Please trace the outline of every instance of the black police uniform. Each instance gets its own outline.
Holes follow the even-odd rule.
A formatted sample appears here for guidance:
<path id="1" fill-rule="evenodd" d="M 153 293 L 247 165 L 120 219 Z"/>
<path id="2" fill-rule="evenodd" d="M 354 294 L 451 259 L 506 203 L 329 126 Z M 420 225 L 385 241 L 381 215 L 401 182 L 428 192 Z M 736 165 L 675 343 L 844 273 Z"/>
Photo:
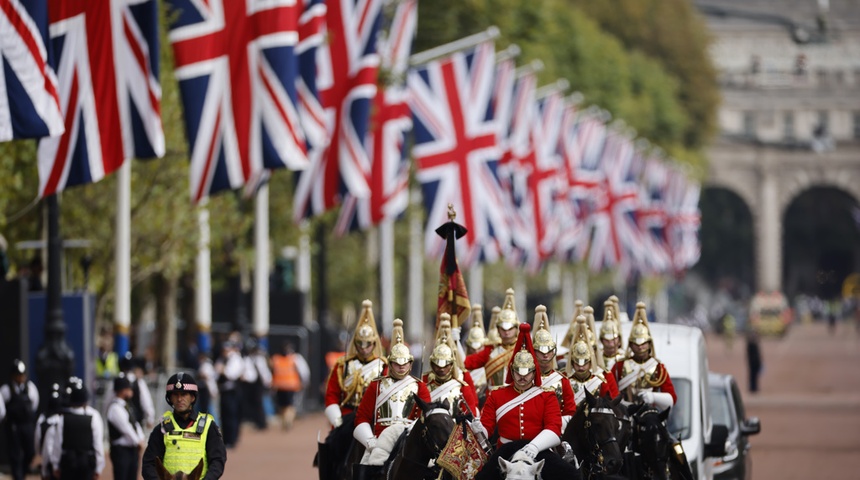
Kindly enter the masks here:
<path id="1" fill-rule="evenodd" d="M 10 382 L 7 386 L 9 390 L 9 399 L 6 403 L 6 417 L 4 428 L 12 477 L 16 480 L 23 480 L 35 453 L 34 437 L 36 417 L 33 404 L 29 396 L 30 381 L 25 381 L 22 385 L 18 385 L 14 382 Z M 14 374 L 17 370 L 17 366 L 12 369 Z"/>

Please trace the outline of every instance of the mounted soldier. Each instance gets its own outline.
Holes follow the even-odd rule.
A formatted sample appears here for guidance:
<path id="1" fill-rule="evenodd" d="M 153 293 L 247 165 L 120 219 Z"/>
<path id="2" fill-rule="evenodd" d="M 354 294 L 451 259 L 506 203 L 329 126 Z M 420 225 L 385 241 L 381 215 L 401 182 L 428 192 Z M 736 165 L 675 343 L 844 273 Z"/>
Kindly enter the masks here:
<path id="1" fill-rule="evenodd" d="M 535 309 L 534 323 L 536 327 L 533 338 L 533 345 L 541 377 L 541 389 L 554 393 L 559 403 L 562 419 L 561 431 L 564 431 L 568 423 L 576 411 L 576 404 L 570 380 L 561 372 L 557 368 L 556 357 L 557 345 L 549 329 L 549 324 L 545 305 L 538 305 Z"/>
<path id="2" fill-rule="evenodd" d="M 403 323 L 401 319 L 395 319 L 392 333 L 393 341 L 388 358 L 388 373 L 373 380 L 368 386 L 356 411 L 353 436 L 366 450 L 360 465 L 355 465 L 353 476 L 355 480 L 371 478 L 378 472 L 379 468 L 362 468 L 366 466 L 380 466 L 387 459 L 394 442 L 422 413 L 415 400 L 416 396 L 429 403 L 432 396 L 424 382 L 410 374 L 414 359 L 408 347 L 404 342 Z M 378 444 L 383 451 L 375 452 Z M 385 433 L 385 437 L 379 438 Z"/>
<path id="3" fill-rule="evenodd" d="M 324 442 L 318 444 L 318 454 L 313 463 L 318 467 L 321 480 L 332 479 L 336 477 L 338 465 L 342 467 L 346 459 L 351 456 L 351 446 L 353 442 L 354 413 L 360 404 L 367 386 L 375 379 L 386 373 L 387 366 L 372 309 L 372 302 L 366 299 L 362 303 L 362 311 L 345 355 L 337 360 L 328 377 L 325 398 L 325 415 L 333 429 Z"/>
<path id="4" fill-rule="evenodd" d="M 465 403 L 472 415 L 478 416 L 478 402 L 475 387 L 471 382 L 469 372 L 463 370 L 459 355 L 451 335 L 450 315 L 443 313 L 434 348 L 429 358 L 431 371 L 423 374 L 422 379 L 429 389 L 432 402 L 441 402 L 447 400 L 449 407 L 449 413 L 453 416 L 462 411 L 458 408 L 461 401 Z"/>
<path id="5" fill-rule="evenodd" d="M 619 395 L 618 388 L 614 377 L 611 372 L 602 369 L 587 338 L 587 326 L 586 317 L 582 315 L 576 318 L 573 341 L 570 347 L 568 364 L 566 369 L 566 373 L 570 379 L 577 405 L 585 398 L 586 391 L 595 396 L 608 396 L 613 399 Z"/>
<path id="6" fill-rule="evenodd" d="M 620 325 L 617 317 L 615 316 L 611 301 L 606 301 L 604 309 L 604 315 L 599 334 L 602 353 L 601 354 L 602 360 L 604 365 L 607 370 L 611 370 L 617 362 L 623 361 L 625 357 L 623 351 Z"/>
<path id="7" fill-rule="evenodd" d="M 673 384 L 665 365 L 657 359 L 647 319 L 646 308 L 643 302 L 638 301 L 629 338 L 625 360 L 615 364 L 612 371 L 618 380 L 618 388 L 628 402 L 635 403 L 643 403 L 653 406 L 662 410 L 673 406 L 677 398 Z"/>
<path id="8" fill-rule="evenodd" d="M 498 315 L 495 328 L 501 341 L 497 344 L 488 344 L 480 351 L 466 357 L 464 365 L 470 371 L 484 366 L 489 388 L 503 386 L 507 374 L 506 367 L 513 355 L 517 336 L 516 327 L 520 324 L 517 316 L 513 289 L 509 288 L 506 292 L 505 301 Z"/>
<path id="9" fill-rule="evenodd" d="M 485 346 L 489 344 L 489 340 L 484 329 L 482 307 L 479 303 L 472 306 L 470 327 L 465 341 L 466 355 L 470 355 L 483 350 Z M 486 371 L 484 367 L 479 367 L 468 372 L 472 379 L 479 402 L 485 397 L 488 384 L 487 382 Z"/>

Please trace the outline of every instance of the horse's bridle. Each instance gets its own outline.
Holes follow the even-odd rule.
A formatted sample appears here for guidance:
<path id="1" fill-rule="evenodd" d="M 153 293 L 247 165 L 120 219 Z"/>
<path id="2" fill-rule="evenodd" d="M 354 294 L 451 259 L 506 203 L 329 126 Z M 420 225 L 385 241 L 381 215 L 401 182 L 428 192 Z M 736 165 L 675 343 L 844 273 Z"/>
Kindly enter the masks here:
<path id="1" fill-rule="evenodd" d="M 425 422 L 425 419 L 435 414 L 450 414 L 449 410 L 442 408 L 434 408 L 420 417 L 419 421 L 421 424 L 421 439 L 424 446 L 434 453 L 437 458 L 445 446 L 439 447 L 431 440 L 427 436 L 428 429 Z"/>
<path id="2" fill-rule="evenodd" d="M 643 417 L 650 414 L 657 415 L 661 413 L 657 410 L 652 408 L 648 408 L 636 413 L 634 416 L 634 420 L 638 417 Z M 634 443 L 634 450 L 638 450 L 636 447 L 640 445 L 642 441 L 638 428 L 633 428 Z M 649 459 L 657 461 L 655 462 L 668 461 L 668 449 L 664 444 L 662 445 L 665 455 L 656 455 L 655 458 Z M 650 462 L 644 462 L 646 478 L 656 478 Z M 665 423 L 661 420 L 658 425 L 665 427 Z M 657 465 L 659 469 L 659 462 Z"/>
<path id="3" fill-rule="evenodd" d="M 607 408 L 600 407 L 596 408 L 586 408 L 585 413 L 585 418 L 584 427 L 586 432 L 587 440 L 592 447 L 590 454 L 595 461 L 589 463 L 589 474 L 606 473 L 606 467 L 604 464 L 603 448 L 612 443 L 617 443 L 617 439 L 614 435 L 602 441 L 598 441 L 590 430 L 591 422 L 588 417 L 593 414 L 600 414 L 616 416 L 614 410 Z"/>

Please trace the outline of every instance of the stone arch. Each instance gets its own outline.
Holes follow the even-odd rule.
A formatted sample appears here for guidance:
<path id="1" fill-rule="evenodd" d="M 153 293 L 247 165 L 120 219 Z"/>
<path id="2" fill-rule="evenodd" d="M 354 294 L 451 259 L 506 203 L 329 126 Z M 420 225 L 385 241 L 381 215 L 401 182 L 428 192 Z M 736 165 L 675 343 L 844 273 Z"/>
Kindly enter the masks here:
<path id="1" fill-rule="evenodd" d="M 753 188 L 747 188 L 746 184 L 731 181 L 718 178 L 711 178 L 704 186 L 704 188 L 708 188 L 723 189 L 736 195 L 742 200 L 746 207 L 755 218 L 756 212 L 754 206 L 757 204 L 756 193 Z"/>
<path id="2" fill-rule="evenodd" d="M 780 218 L 783 218 L 793 201 L 804 192 L 814 187 L 828 187 L 840 190 L 851 196 L 856 202 L 860 202 L 860 171 L 855 168 L 835 168 L 829 169 L 820 168 L 816 169 L 803 169 L 793 172 L 783 183 L 780 189 L 779 202 Z"/>

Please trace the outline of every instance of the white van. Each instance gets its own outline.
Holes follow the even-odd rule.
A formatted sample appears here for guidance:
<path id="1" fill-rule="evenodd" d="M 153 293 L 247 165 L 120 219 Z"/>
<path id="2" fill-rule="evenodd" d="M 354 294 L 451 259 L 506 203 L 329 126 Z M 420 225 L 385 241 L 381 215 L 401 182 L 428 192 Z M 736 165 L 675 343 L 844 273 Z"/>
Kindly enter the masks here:
<path id="1" fill-rule="evenodd" d="M 699 480 L 712 480 L 713 476 L 711 458 L 720 456 L 724 454 L 727 431 L 722 427 L 712 425 L 709 405 L 708 364 L 704 335 L 699 328 L 673 324 L 649 323 L 656 355 L 659 360 L 666 365 L 677 395 L 677 401 L 671 412 L 668 426 L 671 433 L 681 441 L 695 478 Z M 558 342 L 563 338 L 569 325 L 557 325 L 551 328 Z M 622 336 L 625 350 L 632 322 L 621 322 Z M 599 332 L 600 321 L 597 328 Z"/>

